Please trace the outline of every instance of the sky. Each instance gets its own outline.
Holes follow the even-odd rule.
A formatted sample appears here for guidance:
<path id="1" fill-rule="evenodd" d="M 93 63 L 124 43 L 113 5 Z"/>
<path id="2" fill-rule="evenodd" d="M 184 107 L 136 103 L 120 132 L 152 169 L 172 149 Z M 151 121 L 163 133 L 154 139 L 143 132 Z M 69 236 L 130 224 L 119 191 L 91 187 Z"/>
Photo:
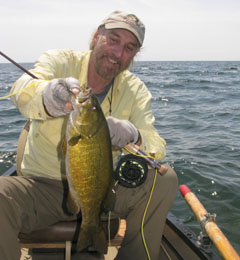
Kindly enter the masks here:
<path id="1" fill-rule="evenodd" d="M 141 52 L 137 55 L 136 60 L 178 61 L 199 60 L 240 60 L 240 0 L 0 0 L 0 50 L 18 62 L 35 62 L 44 51 L 51 49 L 59 49 L 88 50 L 89 40 L 94 30 L 107 15 L 113 11 L 120 10 L 136 14 L 146 26 L 145 40 Z M 4 58 L 0 57 L 0 62 L 7 62 Z"/>

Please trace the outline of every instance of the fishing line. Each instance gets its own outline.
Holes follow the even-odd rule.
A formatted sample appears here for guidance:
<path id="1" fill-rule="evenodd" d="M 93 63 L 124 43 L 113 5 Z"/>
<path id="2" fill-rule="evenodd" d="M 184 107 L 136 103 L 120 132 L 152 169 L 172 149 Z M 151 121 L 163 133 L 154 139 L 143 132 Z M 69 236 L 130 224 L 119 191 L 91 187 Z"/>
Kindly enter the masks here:
<path id="1" fill-rule="evenodd" d="M 148 200 L 147 205 L 146 205 L 142 220 L 141 226 L 141 230 L 142 238 L 146 252 L 149 260 L 151 260 L 151 259 L 148 249 L 145 238 L 144 233 L 144 224 L 145 218 L 152 196 L 156 181 L 157 173 L 158 173 L 156 168 L 156 170 L 155 171 L 153 183 L 150 194 Z"/>
<path id="2" fill-rule="evenodd" d="M 6 99 L 19 93 L 28 88 L 32 87 L 33 83 L 34 82 L 31 83 L 27 86 L 22 89 L 20 89 L 20 90 L 6 96 L 0 97 L 0 101 L 2 99 Z"/>
<path id="3" fill-rule="evenodd" d="M 155 160 L 155 158 L 149 155 L 145 155 L 137 154 L 131 151 L 125 146 L 124 149 L 130 153 L 136 156 L 144 158 L 150 158 Z"/>
<path id="4" fill-rule="evenodd" d="M 110 248 L 111 244 L 111 229 L 110 231 L 111 227 L 110 226 L 111 222 L 110 224 L 111 220 L 111 209 L 108 214 L 108 245 Z"/>
<path id="5" fill-rule="evenodd" d="M 157 168 L 156 170 L 155 168 L 155 172 L 152 186 L 150 194 L 145 208 L 141 223 L 141 234 L 144 246 L 148 259 L 148 260 L 152 260 L 151 259 L 147 245 L 145 238 L 144 231 L 144 223 L 148 208 L 152 197 L 155 186 L 157 176 L 158 172 Z M 154 157 L 146 155 L 141 155 L 134 153 L 128 149 L 129 148 L 124 147 L 125 150 L 129 152 L 129 153 L 139 157 L 145 157 L 154 159 Z"/>

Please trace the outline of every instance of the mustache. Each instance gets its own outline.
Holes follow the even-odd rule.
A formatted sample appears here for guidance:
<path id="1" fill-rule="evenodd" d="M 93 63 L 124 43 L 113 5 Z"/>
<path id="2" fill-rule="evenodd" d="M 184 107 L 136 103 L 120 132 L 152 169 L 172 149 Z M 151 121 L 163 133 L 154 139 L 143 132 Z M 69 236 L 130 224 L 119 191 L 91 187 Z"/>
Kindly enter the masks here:
<path id="1" fill-rule="evenodd" d="M 110 59 L 116 62 L 116 64 L 120 65 L 120 68 L 122 66 L 122 62 L 121 59 L 118 58 L 113 54 L 108 55 L 110 54 L 103 54 L 102 57 Z"/>

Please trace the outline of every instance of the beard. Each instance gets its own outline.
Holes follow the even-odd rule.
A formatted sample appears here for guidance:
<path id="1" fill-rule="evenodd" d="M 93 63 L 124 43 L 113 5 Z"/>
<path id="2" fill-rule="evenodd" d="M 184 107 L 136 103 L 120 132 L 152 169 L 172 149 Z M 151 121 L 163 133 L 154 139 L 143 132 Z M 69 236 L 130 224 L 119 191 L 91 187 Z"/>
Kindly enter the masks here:
<path id="1" fill-rule="evenodd" d="M 99 76 L 107 80 L 111 79 L 115 77 L 120 73 L 126 69 L 128 68 L 132 61 L 131 59 L 129 62 L 124 62 L 120 59 L 116 58 L 113 54 L 108 54 L 103 52 L 103 51 L 96 48 L 95 47 L 92 53 L 95 69 Z"/>

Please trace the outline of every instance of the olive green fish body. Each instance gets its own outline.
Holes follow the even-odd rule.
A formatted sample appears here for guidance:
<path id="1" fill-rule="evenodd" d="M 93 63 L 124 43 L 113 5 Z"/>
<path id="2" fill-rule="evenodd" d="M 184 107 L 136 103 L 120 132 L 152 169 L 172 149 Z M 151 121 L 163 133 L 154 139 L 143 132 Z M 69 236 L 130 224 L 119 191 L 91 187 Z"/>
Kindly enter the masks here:
<path id="1" fill-rule="evenodd" d="M 95 96 L 92 94 L 85 101 L 75 106 L 74 111 L 70 114 L 67 130 L 67 145 L 66 164 L 67 176 L 70 188 L 74 201 L 76 210 L 80 208 L 82 217 L 80 233 L 76 249 L 80 251 L 88 247 L 92 247 L 96 250 L 105 253 L 107 249 L 107 242 L 100 223 L 100 216 L 103 202 L 108 192 L 113 179 L 113 168 L 110 136 L 106 120 L 99 104 Z"/>

